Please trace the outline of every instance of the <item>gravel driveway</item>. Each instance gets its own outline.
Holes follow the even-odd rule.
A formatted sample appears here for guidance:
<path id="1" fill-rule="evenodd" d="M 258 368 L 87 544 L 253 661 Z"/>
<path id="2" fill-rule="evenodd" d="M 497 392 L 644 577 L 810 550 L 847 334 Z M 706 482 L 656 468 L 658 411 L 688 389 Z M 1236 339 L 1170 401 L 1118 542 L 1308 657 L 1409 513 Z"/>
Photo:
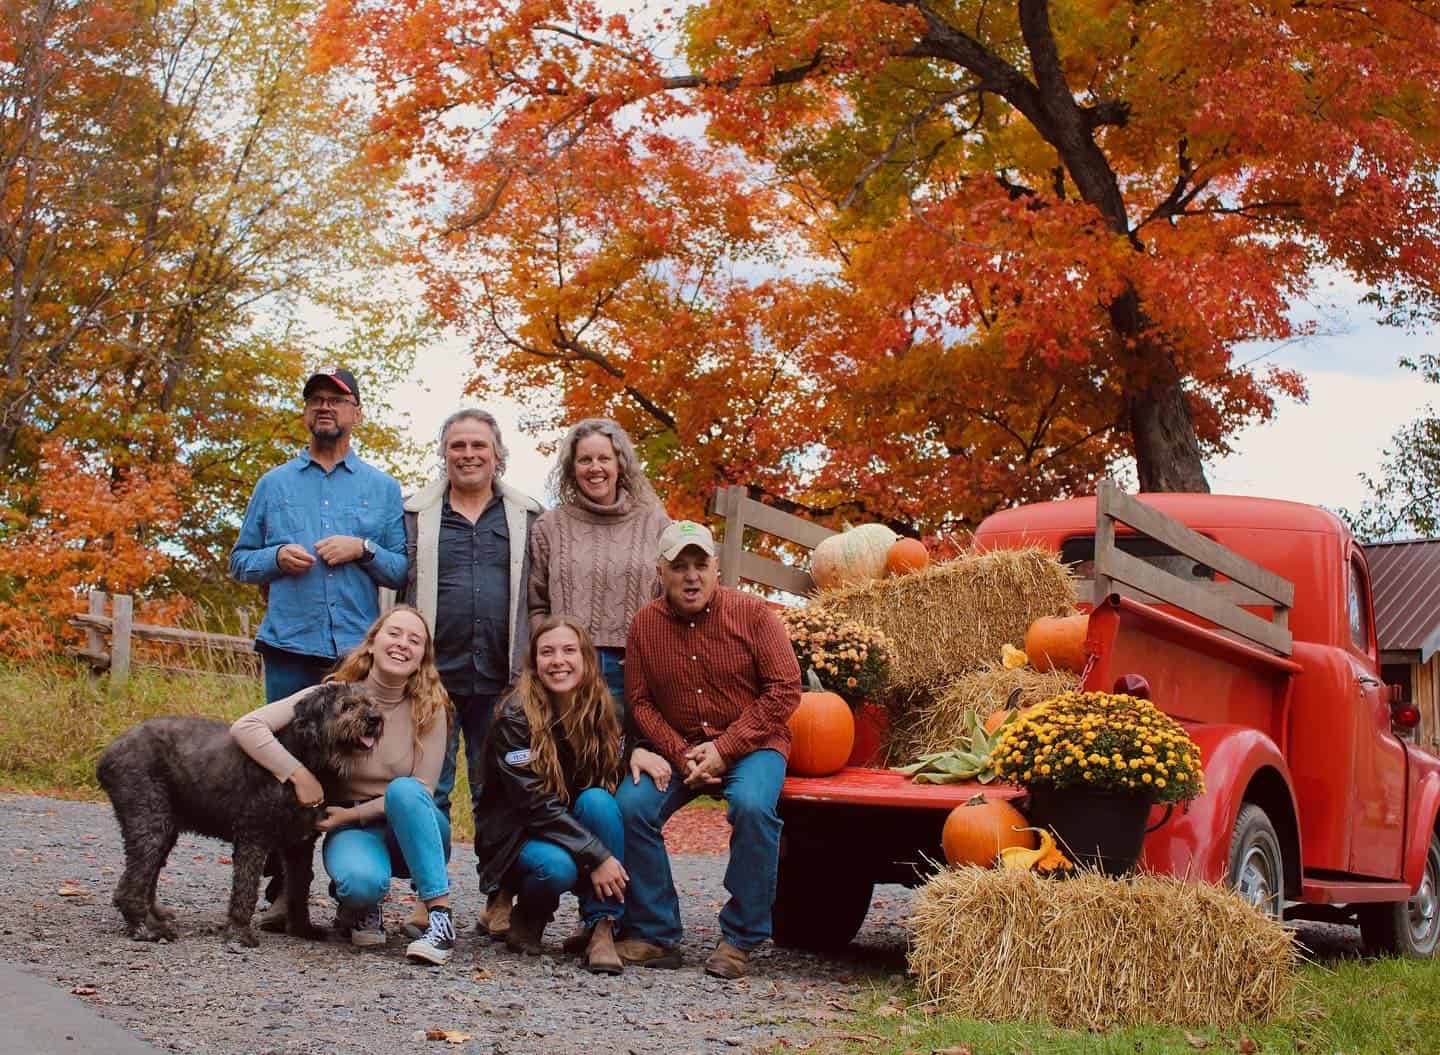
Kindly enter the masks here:
<path id="1" fill-rule="evenodd" d="M 592 977 L 557 949 L 576 912 L 568 897 L 546 937 L 555 954 L 530 960 L 469 937 L 477 909 L 472 848 L 457 845 L 454 861 L 457 921 L 465 933 L 452 961 L 442 969 L 410 965 L 403 957 L 404 939 L 396 935 L 382 951 L 263 934 L 258 950 L 222 944 L 218 936 L 230 885 L 229 847 L 208 839 L 182 836 L 161 879 L 161 901 L 180 912 L 181 941 L 171 944 L 140 944 L 127 939 L 109 899 L 124 859 L 109 804 L 0 794 L 0 897 L 4 958 L 80 999 L 157 1047 L 171 1051 L 277 1055 L 297 1053 L 575 1053 L 724 1052 L 766 1049 L 782 1038 L 795 1047 L 833 1025 L 876 981 L 904 971 L 904 919 L 911 895 L 900 887 L 880 887 L 860 938 L 846 954 L 824 958 L 768 947 L 758 953 L 751 977 L 731 983 L 703 976 L 699 965 L 719 936 L 715 916 L 723 899 L 724 856 L 691 854 L 674 858 L 686 926 L 686 967 L 678 971 L 628 970 L 618 978 Z M 386 909 L 393 932 L 410 908 L 407 885 L 396 882 Z M 314 921 L 327 924 L 333 912 L 318 874 L 311 902 Z M 469 1035 L 457 1043 L 425 1040 L 427 1029 Z"/>

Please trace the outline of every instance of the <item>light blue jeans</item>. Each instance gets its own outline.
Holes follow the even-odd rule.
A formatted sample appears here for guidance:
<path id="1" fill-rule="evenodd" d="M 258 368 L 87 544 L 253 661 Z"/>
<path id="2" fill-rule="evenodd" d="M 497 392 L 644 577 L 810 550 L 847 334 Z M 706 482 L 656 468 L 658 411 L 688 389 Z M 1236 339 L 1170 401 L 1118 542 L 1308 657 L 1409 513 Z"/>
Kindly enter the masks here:
<path id="1" fill-rule="evenodd" d="M 385 817 L 368 824 L 345 828 L 326 834 L 322 851 L 323 864 L 331 880 L 332 895 L 346 908 L 371 908 L 387 895 L 392 877 L 413 877 L 418 897 L 425 902 L 449 893 L 447 865 L 450 855 L 450 820 L 437 808 L 432 795 L 418 779 L 403 776 L 390 782 L 385 793 Z"/>
<path id="2" fill-rule="evenodd" d="M 550 921 L 563 893 L 573 892 L 578 896 L 582 924 L 592 926 L 601 918 L 620 919 L 624 903 L 614 899 L 603 899 L 597 896 L 586 872 L 570 853 L 555 843 L 542 839 L 528 839 L 522 844 L 518 857 L 502 879 L 501 886 L 516 892 L 518 908 L 530 919 Z M 603 788 L 593 787 L 582 791 L 576 798 L 570 812 L 580 824 L 597 837 L 623 866 L 625 859 L 624 830 L 615 797 Z"/>
<path id="3" fill-rule="evenodd" d="M 776 809 L 785 774 L 785 757 L 776 751 L 763 748 L 741 758 L 722 775 L 721 791 L 727 803 L 727 818 L 732 826 L 729 861 L 723 883 L 730 896 L 718 917 L 725 941 L 744 951 L 755 947 L 770 937 L 782 823 Z M 669 816 L 700 793 L 687 787 L 675 772 L 665 793 L 660 791 L 647 774 L 634 783 L 627 772 L 615 796 L 624 820 L 629 882 L 621 928 L 623 935 L 667 947 L 678 946 L 683 936 L 678 899 L 661 830 Z"/>

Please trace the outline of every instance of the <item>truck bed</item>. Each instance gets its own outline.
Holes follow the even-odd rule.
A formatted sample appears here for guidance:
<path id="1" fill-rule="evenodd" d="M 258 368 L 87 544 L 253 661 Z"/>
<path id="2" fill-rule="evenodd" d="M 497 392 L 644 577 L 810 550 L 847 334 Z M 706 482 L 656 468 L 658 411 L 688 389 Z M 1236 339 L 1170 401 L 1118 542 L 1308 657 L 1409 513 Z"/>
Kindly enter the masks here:
<path id="1" fill-rule="evenodd" d="M 991 798 L 1008 800 L 1023 797 L 1026 791 L 1016 786 L 998 783 L 983 784 L 973 781 L 950 784 L 915 784 L 909 775 L 893 769 L 847 767 L 832 775 L 824 777 L 786 776 L 781 795 L 782 803 L 820 803 L 949 811 L 980 792 Z"/>

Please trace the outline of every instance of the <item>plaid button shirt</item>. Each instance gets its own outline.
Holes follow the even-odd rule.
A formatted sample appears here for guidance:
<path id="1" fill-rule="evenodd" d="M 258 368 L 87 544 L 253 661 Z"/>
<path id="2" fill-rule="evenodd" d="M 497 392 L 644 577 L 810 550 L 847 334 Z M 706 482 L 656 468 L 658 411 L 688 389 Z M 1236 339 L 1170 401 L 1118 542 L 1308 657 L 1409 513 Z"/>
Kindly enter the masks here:
<path id="1" fill-rule="evenodd" d="M 625 658 L 625 693 L 639 731 L 679 772 L 684 772 L 683 752 L 690 747 L 711 739 L 728 766 L 757 749 L 774 749 L 787 756 L 791 740 L 788 719 L 800 702 L 800 670 L 783 624 L 764 602 L 751 595 L 720 586 L 708 606 L 694 617 L 677 614 L 664 596 L 649 603 L 636 614 L 628 634 Z"/>

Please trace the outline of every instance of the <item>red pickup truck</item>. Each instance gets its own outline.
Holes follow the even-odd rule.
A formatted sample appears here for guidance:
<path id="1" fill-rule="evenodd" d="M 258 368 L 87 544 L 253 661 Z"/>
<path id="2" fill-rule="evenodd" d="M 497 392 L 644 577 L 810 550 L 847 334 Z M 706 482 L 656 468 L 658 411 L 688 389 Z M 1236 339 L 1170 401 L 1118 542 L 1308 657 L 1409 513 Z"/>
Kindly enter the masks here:
<path id="1" fill-rule="evenodd" d="M 1440 935 L 1440 761 L 1410 741 L 1418 714 L 1382 681 L 1364 552 L 1338 518 L 1316 507 L 1272 500 L 1206 495 L 1127 496 L 1107 482 L 1096 497 L 1025 506 L 994 515 L 981 524 L 974 542 L 982 549 L 1042 544 L 1059 554 L 1093 590 L 1082 688 L 1110 691 L 1125 674 L 1143 677 L 1156 704 L 1184 724 L 1203 752 L 1207 792 L 1167 818 L 1156 808 L 1142 858 L 1143 869 L 1233 884 L 1251 902 L 1283 918 L 1358 923 L 1370 951 L 1432 957 Z M 785 823 L 774 922 L 777 943 L 809 948 L 835 948 L 850 942 L 866 916 L 874 883 L 922 883 L 942 856 L 938 839 L 947 811 L 976 792 L 976 784 L 916 785 L 893 770 L 848 768 L 828 778 L 787 778 L 780 806 Z M 1022 789 L 991 784 L 985 793 L 1018 799 Z M 746 553 L 747 577 L 759 578 L 759 558 Z M 742 504 L 732 495 L 719 509 L 734 516 Z"/>

